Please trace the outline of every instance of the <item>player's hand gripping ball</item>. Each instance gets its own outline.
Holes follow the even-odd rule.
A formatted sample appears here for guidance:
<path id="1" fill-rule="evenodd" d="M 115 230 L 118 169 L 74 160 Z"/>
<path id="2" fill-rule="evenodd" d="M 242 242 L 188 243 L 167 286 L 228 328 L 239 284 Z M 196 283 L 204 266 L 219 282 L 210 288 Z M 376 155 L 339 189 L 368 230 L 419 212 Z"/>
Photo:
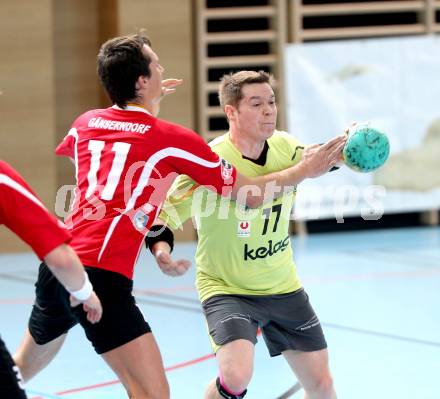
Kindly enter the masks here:
<path id="1" fill-rule="evenodd" d="M 348 138 L 343 150 L 343 157 L 346 165 L 356 171 L 367 173 L 375 170 L 382 166 L 386 161 L 389 155 L 390 147 L 388 137 L 382 132 L 366 124 L 355 124 L 348 131 Z"/>

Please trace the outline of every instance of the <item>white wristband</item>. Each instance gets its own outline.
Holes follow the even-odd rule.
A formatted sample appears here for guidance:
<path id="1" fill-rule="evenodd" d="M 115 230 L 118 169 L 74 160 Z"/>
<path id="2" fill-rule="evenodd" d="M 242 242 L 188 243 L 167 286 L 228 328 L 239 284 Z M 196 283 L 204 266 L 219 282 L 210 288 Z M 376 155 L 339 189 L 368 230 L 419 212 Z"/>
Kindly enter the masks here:
<path id="1" fill-rule="evenodd" d="M 69 291 L 70 294 L 78 300 L 80 301 L 84 301 L 88 299 L 92 293 L 93 291 L 93 287 L 89 280 L 88 276 L 86 272 L 84 272 L 85 278 L 84 284 L 83 285 L 79 290 L 73 291 Z"/>

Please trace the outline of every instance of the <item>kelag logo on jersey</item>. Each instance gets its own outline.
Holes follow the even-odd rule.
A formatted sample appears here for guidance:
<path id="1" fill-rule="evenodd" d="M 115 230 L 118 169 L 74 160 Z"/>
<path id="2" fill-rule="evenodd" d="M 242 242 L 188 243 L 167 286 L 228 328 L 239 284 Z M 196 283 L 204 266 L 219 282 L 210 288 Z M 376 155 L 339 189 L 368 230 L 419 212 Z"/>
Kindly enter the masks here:
<path id="1" fill-rule="evenodd" d="M 239 221 L 238 226 L 237 233 L 237 237 L 242 238 L 250 237 L 250 221 Z"/>
<path id="2" fill-rule="evenodd" d="M 255 249 L 249 249 L 248 243 L 244 245 L 244 261 L 251 260 L 255 260 L 259 258 L 262 259 L 266 258 L 268 256 L 272 256 L 279 252 L 284 251 L 290 244 L 290 239 L 287 235 L 286 238 L 277 242 L 274 245 L 272 240 L 269 240 L 267 246 L 262 246 Z"/>

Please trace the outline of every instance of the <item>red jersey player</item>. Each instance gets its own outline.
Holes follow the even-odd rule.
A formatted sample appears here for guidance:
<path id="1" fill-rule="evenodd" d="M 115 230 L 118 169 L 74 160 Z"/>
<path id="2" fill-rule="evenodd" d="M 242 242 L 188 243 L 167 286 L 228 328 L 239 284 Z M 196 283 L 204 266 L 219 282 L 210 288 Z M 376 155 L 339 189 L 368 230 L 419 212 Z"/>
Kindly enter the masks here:
<path id="1" fill-rule="evenodd" d="M 101 322 L 94 325 L 82 324 L 97 353 L 101 354 L 120 379 L 130 396 L 134 398 L 169 398 L 169 390 L 160 353 L 150 328 L 136 305 L 132 292 L 133 269 L 145 236 L 157 215 L 168 190 L 177 174 L 186 174 L 202 185 L 206 185 L 218 193 L 236 198 L 241 187 L 250 184 L 256 186 L 257 195 L 246 200 L 246 205 L 255 206 L 263 202 L 265 184 L 274 180 L 280 187 L 293 186 L 305 178 L 317 176 L 325 172 L 339 160 L 345 137 L 340 137 L 323 146 L 312 156 L 296 166 L 274 174 L 251 179 L 236 173 L 234 167 L 218 157 L 196 133 L 180 126 L 156 118 L 160 100 L 164 92 L 162 77 L 163 69 L 147 38 L 139 35 L 114 38 L 103 44 L 98 55 L 98 72 L 102 83 L 114 105 L 110 108 L 90 111 L 76 119 L 66 138 L 57 149 L 57 153 L 71 157 L 75 164 L 77 183 L 72 213 L 67 223 L 72 229 L 72 245 L 79 255 L 103 304 L 104 312 Z M 50 326 L 42 324 L 43 317 L 33 312 L 31 316 L 29 340 L 19 350 L 17 358 L 26 359 L 32 354 L 37 363 L 45 365 L 57 351 L 74 320 L 59 319 Z M 19 364 L 25 380 L 34 374 L 25 369 L 25 364 Z M 165 94 L 180 82 L 171 80 L 165 88 Z M 45 287 L 36 296 L 49 292 L 53 288 Z"/>
<path id="2" fill-rule="evenodd" d="M 220 193 L 233 185 L 236 175 L 235 169 L 221 160 L 205 143 L 201 137 L 182 127 L 153 117 L 147 110 L 139 106 L 127 105 L 123 109 L 116 105 L 110 108 L 90 111 L 80 116 L 74 123 L 67 136 L 57 149 L 57 153 L 69 156 L 75 160 L 77 177 L 77 189 L 72 214 L 67 223 L 72 225 L 73 245 L 84 264 L 120 273 L 132 279 L 133 270 L 144 236 L 155 219 L 168 190 L 179 173 L 189 173 L 199 184 L 208 185 Z"/>
<path id="3" fill-rule="evenodd" d="M 100 319 L 102 312 L 100 301 L 92 290 L 92 287 L 77 256 L 67 244 L 70 240 L 70 235 L 58 220 L 51 215 L 19 174 L 9 165 L 5 162 L 0 160 L 0 225 L 4 225 L 16 234 L 32 248 L 39 258 L 44 260 L 52 272 L 66 290 L 83 303 L 83 311 L 87 312 L 87 316 L 90 322 L 95 323 Z M 0 338 L 0 398 L 22 398 L 26 397 L 17 380 L 18 372 L 2 340 Z M 70 304 L 66 301 L 57 305 L 70 309 Z"/>

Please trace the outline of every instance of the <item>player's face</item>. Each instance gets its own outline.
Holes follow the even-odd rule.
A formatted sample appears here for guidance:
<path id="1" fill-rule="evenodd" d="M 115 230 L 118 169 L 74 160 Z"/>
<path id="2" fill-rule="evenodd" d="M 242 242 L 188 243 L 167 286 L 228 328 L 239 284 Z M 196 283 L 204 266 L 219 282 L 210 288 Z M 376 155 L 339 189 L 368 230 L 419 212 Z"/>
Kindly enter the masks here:
<path id="1" fill-rule="evenodd" d="M 148 46 L 144 44 L 144 52 L 150 57 L 151 61 L 149 65 L 150 73 L 150 77 L 148 78 L 149 86 L 148 90 L 151 97 L 155 98 L 160 96 L 162 92 L 162 75 L 165 69 L 160 65 L 158 55 Z"/>
<path id="2" fill-rule="evenodd" d="M 236 114 L 236 120 L 237 126 L 242 134 L 260 140 L 264 140 L 272 136 L 276 126 L 277 112 L 277 108 L 275 100 L 275 96 L 272 87 L 267 83 L 255 83 L 251 84 L 247 84 L 242 87 L 242 93 L 243 97 L 240 101 Z"/>

